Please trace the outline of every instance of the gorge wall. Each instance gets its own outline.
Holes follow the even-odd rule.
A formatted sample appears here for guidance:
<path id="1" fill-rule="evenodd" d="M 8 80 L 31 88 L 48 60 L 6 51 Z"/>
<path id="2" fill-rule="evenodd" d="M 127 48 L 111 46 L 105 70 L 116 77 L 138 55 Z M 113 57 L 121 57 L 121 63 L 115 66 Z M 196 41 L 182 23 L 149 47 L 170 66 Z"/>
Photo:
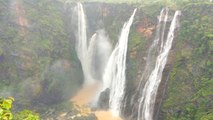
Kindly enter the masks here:
<path id="1" fill-rule="evenodd" d="M 83 83 L 83 74 L 80 62 L 75 51 L 75 36 L 73 24 L 74 19 L 72 14 L 73 8 L 76 4 L 72 2 L 71 7 L 67 7 L 64 3 L 53 0 L 37 0 L 37 2 L 30 0 L 18 0 L 19 4 L 9 1 L 0 0 L 0 57 L 0 96 L 14 96 L 17 101 L 15 108 L 20 109 L 29 106 L 37 109 L 41 106 L 55 105 L 68 100 L 80 89 Z M 213 92 L 212 88 L 213 84 L 212 79 L 213 57 L 213 23 L 213 3 L 190 3 L 180 9 L 182 13 L 180 21 L 180 26 L 175 35 L 175 39 L 169 55 L 167 63 L 163 73 L 162 81 L 159 88 L 155 106 L 154 119 L 159 120 L 186 119 L 188 120 L 209 119 L 213 118 Z M 116 44 L 123 24 L 133 12 L 134 8 L 138 8 L 130 32 L 129 37 L 126 67 L 126 87 L 125 98 L 123 102 L 122 114 L 124 119 L 129 120 L 133 120 L 137 118 L 137 113 L 133 112 L 137 109 L 139 103 L 133 99 L 136 90 L 140 81 L 146 62 L 146 55 L 155 35 L 159 16 L 161 9 L 165 6 L 162 4 L 155 4 L 148 6 L 141 6 L 138 4 L 126 4 L 90 2 L 83 3 L 87 19 L 88 31 L 87 35 L 90 39 L 97 30 L 104 29 L 110 39 L 113 46 Z M 176 8 L 171 8 L 169 16 L 174 14 Z M 27 24 L 22 25 L 20 21 L 23 17 Z M 101 78 L 97 74 L 96 78 Z"/>

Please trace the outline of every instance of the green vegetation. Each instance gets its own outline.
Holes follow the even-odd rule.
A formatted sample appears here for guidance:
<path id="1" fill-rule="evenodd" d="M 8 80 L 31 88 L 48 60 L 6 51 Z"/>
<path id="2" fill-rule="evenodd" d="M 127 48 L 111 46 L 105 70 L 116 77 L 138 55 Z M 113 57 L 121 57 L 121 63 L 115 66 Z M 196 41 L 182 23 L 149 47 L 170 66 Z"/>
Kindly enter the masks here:
<path id="1" fill-rule="evenodd" d="M 213 73 L 213 65 L 212 61 L 213 57 L 212 44 L 213 39 L 212 35 L 213 31 L 213 23 L 212 25 L 213 17 L 213 4 L 191 4 L 184 8 L 182 17 L 181 22 L 181 27 L 178 34 L 177 39 L 177 53 L 175 63 L 173 68 L 170 74 L 170 78 L 168 86 L 167 98 L 164 102 L 162 110 L 164 114 L 163 119 L 168 120 L 209 120 L 213 119 L 213 111 L 212 107 L 213 103 L 212 99 L 213 91 L 213 81 L 212 77 Z"/>
<path id="2" fill-rule="evenodd" d="M 33 112 L 29 110 L 25 110 L 21 111 L 15 114 L 14 119 L 12 120 L 40 120 L 40 118 L 38 114 Z"/>
<path id="3" fill-rule="evenodd" d="M 74 42 L 75 36 L 71 32 L 69 24 L 70 20 L 66 12 L 63 8 L 63 4 L 57 0 L 18 0 L 20 6 L 15 6 L 12 0 L 0 0 L 0 91 L 0 95 L 16 93 L 17 99 L 16 105 L 26 108 L 35 104 L 43 106 L 44 111 L 49 107 L 53 107 L 59 111 L 68 107 L 65 111 L 73 111 L 72 106 L 58 104 L 61 106 L 57 109 L 54 105 L 69 100 L 71 95 L 73 95 L 82 83 L 83 77 L 80 63 L 75 52 L 75 47 Z M 127 20 L 135 6 L 139 8 L 129 35 L 127 66 L 127 91 L 133 92 L 137 83 L 136 79 L 139 79 L 145 60 L 144 55 L 145 57 L 150 39 L 154 36 L 154 30 L 149 30 L 153 33 L 148 37 L 141 31 L 137 31 L 138 26 L 142 28 L 154 28 L 157 20 L 155 16 L 158 16 L 161 9 L 166 6 L 172 11 L 179 9 L 182 11 L 179 33 L 176 38 L 175 57 L 173 67 L 169 74 L 168 89 L 161 110 L 163 120 L 213 120 L 213 81 L 212 77 L 213 73 L 213 4 L 208 2 L 210 0 L 80 0 L 80 2 L 100 2 L 113 3 L 108 6 L 104 4 L 97 10 L 101 15 L 97 17 L 103 22 L 103 28 L 105 28 L 114 45 L 117 42 L 123 23 Z M 24 110 L 19 112 L 14 111 L 15 115 L 11 113 L 13 98 L 4 99 L 0 98 L 0 120 L 38 120 L 40 119 L 38 114 L 28 110 Z M 19 18 L 17 9 L 24 11 L 21 15 L 27 20 L 28 24 L 23 27 L 16 18 Z M 90 118 L 75 118 L 78 119 L 89 119 L 93 120 L 96 117 L 91 114 Z M 100 13 L 101 7 L 103 7 L 103 13 Z M 76 0 L 69 0 L 72 2 L 76 2 Z M 117 3 L 128 3 L 122 4 L 117 5 Z M 80 112 L 75 110 L 76 114 Z M 146 19 L 148 22 L 144 22 Z"/>
<path id="4" fill-rule="evenodd" d="M 115 4 L 124 3 L 131 4 L 139 6 L 144 6 L 144 7 L 156 5 L 161 5 L 169 7 L 175 9 L 183 8 L 185 6 L 189 4 L 196 3 L 210 2 L 208 1 L 210 0 L 78 0 L 78 2 L 95 2 L 110 3 L 117 3 Z M 77 1 L 75 0 L 58 0 L 64 2 L 66 1 L 75 2 Z"/>
<path id="5" fill-rule="evenodd" d="M 15 114 L 14 116 L 11 111 L 12 107 L 12 104 L 14 100 L 14 98 L 10 97 L 8 98 L 0 98 L 0 120 L 40 120 L 40 118 L 38 114 L 33 112 L 29 110 L 24 110 Z"/>
<path id="6" fill-rule="evenodd" d="M 13 116 L 11 112 L 12 104 L 12 102 L 15 100 L 13 98 L 9 98 L 5 99 L 4 98 L 0 98 L 0 120 L 12 120 Z"/>
<path id="7" fill-rule="evenodd" d="M 17 104 L 30 105 L 32 100 L 39 99 L 38 97 L 42 96 L 46 96 L 47 100 L 49 96 L 54 96 L 53 93 L 57 93 L 59 100 L 54 100 L 58 102 L 61 100 L 68 99 L 59 95 L 62 94 L 68 97 L 74 93 L 80 85 L 82 80 L 82 75 L 81 71 L 75 50 L 74 44 L 71 43 L 72 36 L 70 36 L 64 21 L 65 21 L 64 15 L 62 9 L 63 4 L 59 2 L 55 1 L 39 0 L 36 1 L 32 0 L 20 0 L 14 1 L 4 0 L 0 0 L 0 47 L 0 87 L 1 95 L 16 93 Z M 43 87 L 45 87 L 44 83 L 53 86 L 58 86 L 58 89 L 51 89 L 54 87 L 49 87 L 48 90 Z M 19 21 L 21 18 L 27 21 L 24 26 L 21 25 L 23 21 Z M 53 69 L 65 70 L 64 74 L 60 72 L 54 71 Z M 59 64 L 57 68 L 51 67 L 55 65 Z M 71 72 L 71 63 L 74 64 Z M 53 79 L 54 75 L 59 76 L 54 78 Z M 56 96 L 52 99 L 58 98 Z M 52 73 L 58 73 L 53 75 Z"/>

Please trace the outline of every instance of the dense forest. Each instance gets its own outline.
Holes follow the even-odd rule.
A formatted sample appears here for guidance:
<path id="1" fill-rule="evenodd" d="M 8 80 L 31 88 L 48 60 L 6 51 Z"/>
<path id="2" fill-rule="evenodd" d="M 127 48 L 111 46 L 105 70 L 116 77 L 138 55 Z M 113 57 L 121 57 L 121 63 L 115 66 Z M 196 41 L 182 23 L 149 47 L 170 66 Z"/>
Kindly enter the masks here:
<path id="1" fill-rule="evenodd" d="M 72 101 L 85 85 L 85 75 L 84 64 L 78 54 L 76 44 L 77 39 L 76 32 L 79 27 L 79 19 L 74 15 L 79 14 L 79 9 L 76 10 L 77 2 L 81 2 L 84 9 L 86 21 L 87 39 L 92 39 L 95 34 L 97 39 L 104 39 L 93 48 L 97 49 L 94 55 L 93 68 L 91 74 L 99 83 L 103 77 L 104 71 L 104 67 L 108 60 L 108 53 L 101 58 L 95 58 L 102 52 L 98 49 L 108 49 L 110 54 L 119 43 L 120 34 L 125 27 L 124 23 L 128 20 L 135 8 L 137 8 L 129 33 L 128 40 L 128 48 L 126 52 L 125 73 L 125 90 L 121 104 L 120 119 L 125 120 L 142 120 L 137 118 L 141 114 L 137 111 L 139 104 L 141 92 L 138 85 L 145 87 L 145 81 L 140 82 L 145 70 L 149 52 L 149 48 L 157 35 L 161 10 L 164 8 L 169 8 L 167 23 L 163 37 L 170 31 L 169 24 L 172 24 L 172 20 L 176 10 L 180 10 L 181 14 L 174 33 L 174 40 L 166 62 L 165 67 L 162 72 L 161 82 L 157 88 L 157 93 L 154 108 L 153 118 L 143 120 L 213 120 L 213 14 L 213 2 L 208 0 L 78 0 L 0 0 L 0 120 L 106 120 L 111 120 L 110 118 L 100 119 L 98 111 L 105 111 L 110 109 L 110 88 L 106 89 L 100 93 L 98 105 L 94 107 L 91 103 L 84 105 L 75 104 L 82 98 Z M 83 96 L 89 98 L 93 90 L 98 86 L 93 86 L 85 90 Z M 99 48 L 99 44 L 104 45 Z M 103 65 L 99 63 L 103 60 Z M 109 41 L 109 44 L 103 40 Z"/>

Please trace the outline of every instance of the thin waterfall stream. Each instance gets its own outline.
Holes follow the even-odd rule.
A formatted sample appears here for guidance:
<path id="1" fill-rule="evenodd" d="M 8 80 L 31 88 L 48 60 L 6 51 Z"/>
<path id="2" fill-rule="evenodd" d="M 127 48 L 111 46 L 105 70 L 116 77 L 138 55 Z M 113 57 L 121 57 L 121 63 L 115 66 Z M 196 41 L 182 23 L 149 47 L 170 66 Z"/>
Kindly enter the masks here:
<path id="1" fill-rule="evenodd" d="M 83 6 L 81 3 L 77 3 L 76 11 L 78 20 L 77 19 L 78 22 L 76 36 L 76 51 L 79 59 L 81 63 L 84 76 L 84 84 L 85 86 L 89 85 L 94 84 L 99 81 L 102 81 L 100 80 L 99 80 L 95 77 L 94 72 L 97 72 L 96 68 L 94 66 L 96 60 L 99 60 L 99 65 L 98 63 L 99 68 L 98 68 L 100 76 L 102 76 L 102 72 L 108 59 L 111 52 L 111 44 L 109 41 L 109 39 L 106 34 L 104 30 L 104 29 L 97 30 L 91 37 L 92 38 L 88 39 L 87 34 L 87 26 L 86 15 L 85 15 Z"/>
<path id="2" fill-rule="evenodd" d="M 86 22 L 86 18 L 83 7 L 81 3 L 77 3 L 78 21 L 78 27 L 77 38 L 78 40 L 76 42 L 76 50 L 79 60 L 81 61 L 83 73 L 84 73 L 85 83 L 86 84 L 94 83 L 94 79 L 92 77 L 90 73 L 89 67 L 90 65 L 89 66 L 90 62 L 89 64 L 91 58 L 88 58 L 92 55 L 89 55 L 88 41 L 87 38 Z M 94 41 L 93 39 L 91 43 Z M 91 51 L 90 54 L 92 54 Z"/>
<path id="3" fill-rule="evenodd" d="M 142 93 L 140 99 L 138 113 L 138 120 L 153 120 L 154 108 L 157 92 L 159 85 L 161 81 L 163 71 L 166 64 L 168 55 L 171 48 L 174 37 L 174 33 L 178 25 L 178 17 L 181 13 L 180 11 L 176 11 L 175 13 L 168 32 L 167 37 L 168 38 L 164 39 L 164 33 L 165 27 L 167 20 L 168 16 L 168 11 L 167 9 L 163 9 L 161 12 L 161 14 L 159 20 L 159 26 L 157 36 L 152 45 L 150 49 L 149 54 L 150 54 L 157 51 L 153 51 L 153 46 L 156 47 L 156 45 L 160 46 L 160 48 L 155 50 L 158 50 L 159 52 L 157 55 L 155 63 L 153 70 L 150 71 L 151 73 L 147 75 L 149 76 L 143 75 L 142 80 L 144 80 L 144 78 L 148 78 L 145 84 L 145 85 L 142 89 Z M 152 63 L 149 63 L 149 59 L 148 58 L 147 65 L 149 65 Z M 160 35 L 160 27 L 162 27 L 162 31 Z M 163 25 L 161 25 L 162 19 L 163 21 Z M 161 42 L 158 41 L 161 39 Z M 143 73 L 147 73 L 146 71 Z M 164 17 L 164 21 L 163 19 Z"/>

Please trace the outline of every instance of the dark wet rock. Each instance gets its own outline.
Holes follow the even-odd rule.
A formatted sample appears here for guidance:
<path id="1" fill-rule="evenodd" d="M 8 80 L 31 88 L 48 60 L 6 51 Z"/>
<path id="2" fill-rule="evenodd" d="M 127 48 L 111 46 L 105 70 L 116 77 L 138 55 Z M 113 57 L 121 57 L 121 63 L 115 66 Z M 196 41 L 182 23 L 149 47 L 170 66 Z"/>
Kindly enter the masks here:
<path id="1" fill-rule="evenodd" d="M 109 98 L 110 90 L 108 87 L 105 91 L 101 92 L 98 103 L 98 108 L 101 109 L 107 110 L 109 107 Z"/>

